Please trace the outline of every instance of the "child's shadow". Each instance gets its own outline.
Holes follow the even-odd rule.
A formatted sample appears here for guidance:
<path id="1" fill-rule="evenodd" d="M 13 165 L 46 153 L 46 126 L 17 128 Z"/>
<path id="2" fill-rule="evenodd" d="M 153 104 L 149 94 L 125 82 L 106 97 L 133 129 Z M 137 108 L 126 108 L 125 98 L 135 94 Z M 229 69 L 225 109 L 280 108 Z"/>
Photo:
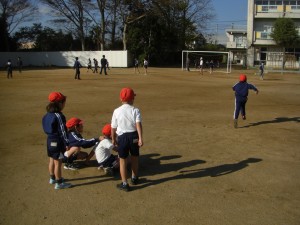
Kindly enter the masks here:
<path id="1" fill-rule="evenodd" d="M 300 117 L 294 117 L 290 118 L 286 117 L 279 117 L 277 118 L 276 118 L 272 120 L 266 121 L 262 121 L 254 123 L 249 123 L 251 124 L 247 125 L 239 128 L 247 128 L 252 126 L 256 126 L 266 124 L 276 123 L 289 122 L 300 122 Z"/>
<path id="2" fill-rule="evenodd" d="M 262 159 L 254 158 L 248 158 L 248 159 L 240 161 L 240 162 L 232 164 L 225 164 L 213 167 L 201 169 L 193 170 L 183 170 L 178 173 L 180 174 L 170 177 L 166 177 L 159 179 L 153 180 L 147 179 L 141 180 L 141 184 L 136 188 L 144 188 L 150 186 L 155 185 L 166 182 L 172 180 L 198 178 L 209 176 L 211 177 L 215 177 L 229 174 L 245 168 L 251 163 L 256 163 L 262 161 Z M 189 161 L 185 163 L 181 164 L 182 165 L 186 164 L 188 166 L 192 166 Z M 205 162 L 206 161 L 199 160 L 196 164 Z M 155 172 L 151 173 L 149 174 L 153 175 Z M 165 172 L 169 172 L 166 169 Z M 175 170 L 171 170 L 169 171 L 173 171 Z M 171 167 L 174 167 L 174 163 L 173 166 Z M 185 167 L 180 167 L 183 168 Z"/>
<path id="3" fill-rule="evenodd" d="M 164 163 L 162 164 L 163 161 L 166 161 L 176 159 L 182 157 L 179 155 L 161 156 L 158 154 L 148 154 L 146 155 L 142 155 L 141 154 L 139 162 L 140 161 L 139 165 L 140 169 L 139 169 L 141 176 L 151 176 L 159 174 L 162 174 L 175 171 L 200 164 L 205 163 L 205 161 L 201 160 L 191 160 L 186 162 L 170 163 Z"/>

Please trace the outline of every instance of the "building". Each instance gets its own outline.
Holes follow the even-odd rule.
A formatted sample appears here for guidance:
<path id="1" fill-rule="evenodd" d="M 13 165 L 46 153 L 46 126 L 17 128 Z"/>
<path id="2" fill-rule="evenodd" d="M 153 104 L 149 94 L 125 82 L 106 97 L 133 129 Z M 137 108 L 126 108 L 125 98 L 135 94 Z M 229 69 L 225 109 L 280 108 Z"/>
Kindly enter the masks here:
<path id="1" fill-rule="evenodd" d="M 282 68 L 283 62 L 283 49 L 276 46 L 275 42 L 270 35 L 272 33 L 275 20 L 280 17 L 292 18 L 294 21 L 300 36 L 300 1 L 292 0 L 248 0 L 248 9 L 247 32 L 247 66 L 252 67 L 264 63 L 267 68 L 274 69 Z M 289 49 L 285 49 L 286 55 L 286 60 L 285 67 L 287 68 L 294 69 L 299 68 L 300 46 L 299 48 Z"/>
<path id="2" fill-rule="evenodd" d="M 226 44 L 226 48 L 231 52 L 231 58 L 232 64 L 234 64 L 246 66 L 247 46 L 247 31 L 246 27 L 233 27 L 233 25 L 230 29 L 226 29 L 226 35 L 229 40 Z"/>

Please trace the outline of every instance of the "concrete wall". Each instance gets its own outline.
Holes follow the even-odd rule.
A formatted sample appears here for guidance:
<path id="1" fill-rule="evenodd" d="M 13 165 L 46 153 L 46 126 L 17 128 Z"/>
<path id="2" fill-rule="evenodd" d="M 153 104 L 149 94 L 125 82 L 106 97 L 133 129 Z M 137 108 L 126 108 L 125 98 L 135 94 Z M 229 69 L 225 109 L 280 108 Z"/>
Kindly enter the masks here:
<path id="1" fill-rule="evenodd" d="M 129 59 L 127 51 L 66 51 L 64 52 L 0 52 L 0 67 L 5 66 L 9 58 L 12 62 L 13 66 L 16 66 L 18 57 L 22 57 L 21 58 L 23 62 L 23 66 L 54 66 L 69 67 L 73 67 L 75 59 L 75 57 L 78 57 L 80 62 L 84 68 L 86 67 L 88 62 L 88 58 L 90 58 L 92 62 L 93 67 L 93 58 L 97 58 L 100 67 L 100 60 L 104 54 L 108 62 L 110 67 L 126 67 L 131 66 L 132 62 Z"/>

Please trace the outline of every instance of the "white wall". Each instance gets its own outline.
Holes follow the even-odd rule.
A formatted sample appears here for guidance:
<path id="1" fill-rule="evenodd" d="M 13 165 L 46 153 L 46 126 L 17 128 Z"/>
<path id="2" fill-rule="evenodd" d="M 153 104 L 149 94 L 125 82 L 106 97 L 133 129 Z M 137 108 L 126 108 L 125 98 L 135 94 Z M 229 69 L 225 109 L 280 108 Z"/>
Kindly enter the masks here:
<path id="1" fill-rule="evenodd" d="M 16 66 L 18 56 L 21 57 L 24 66 L 52 66 L 73 67 L 75 59 L 75 57 L 78 57 L 80 62 L 84 68 L 86 67 L 88 62 L 88 58 L 91 58 L 92 64 L 93 67 L 93 58 L 96 58 L 99 62 L 100 67 L 100 61 L 103 54 L 108 61 L 110 67 L 126 67 L 131 66 L 132 63 L 128 60 L 128 51 L 66 51 L 64 52 L 0 52 L 0 67 L 5 66 L 9 58 L 11 60 L 13 65 Z"/>

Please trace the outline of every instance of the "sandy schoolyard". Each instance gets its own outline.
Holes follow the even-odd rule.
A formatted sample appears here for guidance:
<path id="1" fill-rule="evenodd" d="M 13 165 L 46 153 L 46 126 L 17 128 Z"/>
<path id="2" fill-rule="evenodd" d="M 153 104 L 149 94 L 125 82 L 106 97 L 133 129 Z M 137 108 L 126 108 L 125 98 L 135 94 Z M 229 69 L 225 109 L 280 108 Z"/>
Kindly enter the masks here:
<path id="1" fill-rule="evenodd" d="M 267 73 L 264 80 L 260 80 L 253 70 L 234 71 L 230 74 L 216 72 L 211 75 L 205 70 L 203 77 L 197 72 L 187 72 L 177 68 L 150 68 L 148 75 L 134 73 L 132 68 L 112 68 L 107 76 L 97 75 L 82 69 L 82 81 L 74 80 L 74 69 L 25 70 L 21 73 L 14 71 L 13 79 L 7 79 L 5 70 L 0 72 L 1 125 L 0 216 L 0 224 L 7 225 L 57 224 L 70 225 L 168 225 L 299 225 L 300 218 L 300 74 Z M 84 131 L 83 136 L 87 138 L 99 136 L 103 125 L 110 122 L 113 110 L 120 105 L 119 92 L 121 88 L 130 86 L 137 93 L 135 104 L 142 112 L 145 144 L 141 149 L 140 166 L 141 183 L 127 193 L 119 190 L 115 186 L 121 181 L 118 174 L 114 177 L 107 176 L 101 171 L 97 170 L 95 158 L 89 167 L 83 167 L 77 171 L 63 170 L 63 175 L 74 187 L 64 190 L 54 190 L 54 186 L 49 184 L 49 178 L 47 169 L 48 161 L 46 153 L 46 137 L 42 129 L 41 120 L 46 111 L 49 92 L 59 91 L 67 96 L 67 103 L 63 112 L 67 118 L 78 117 L 84 120 Z M 237 81 L 241 72 L 248 74 L 248 82 L 254 84 L 261 92 L 257 95 L 250 91 L 247 107 L 247 121 L 239 120 L 239 129 L 233 129 L 234 94 L 231 88 Z"/>

